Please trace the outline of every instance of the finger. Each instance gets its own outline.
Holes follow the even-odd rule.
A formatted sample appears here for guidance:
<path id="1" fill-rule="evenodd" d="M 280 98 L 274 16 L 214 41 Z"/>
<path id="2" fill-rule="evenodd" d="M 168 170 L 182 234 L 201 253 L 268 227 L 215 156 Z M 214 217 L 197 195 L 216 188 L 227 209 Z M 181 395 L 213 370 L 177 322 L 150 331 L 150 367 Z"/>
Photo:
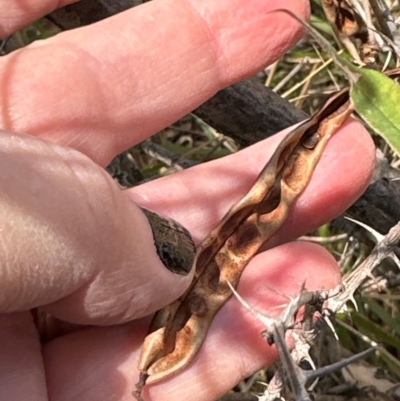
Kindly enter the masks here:
<path id="1" fill-rule="evenodd" d="M 130 194 L 138 204 L 160 212 L 182 223 L 190 231 L 197 242 L 204 238 L 217 224 L 233 203 L 242 198 L 252 186 L 256 178 L 278 144 L 289 130 L 227 157 L 197 166 L 164 178 L 131 189 Z M 375 149 L 370 136 L 359 123 L 353 121 L 347 123 L 329 142 L 313 175 L 310 183 L 292 207 L 289 217 L 270 245 L 281 243 L 307 233 L 340 214 L 352 204 L 362 193 L 370 181 L 375 159 Z M 183 205 L 179 209 L 176 205 Z"/>
<path id="2" fill-rule="evenodd" d="M 152 231 L 143 213 L 102 169 L 85 156 L 73 150 L 42 141 L 33 137 L 2 132 L 0 138 L 0 224 L 2 231 L 0 254 L 0 312 L 24 311 L 40 305 L 47 305 L 47 310 L 65 320 L 76 323 L 107 324 L 129 320 L 153 312 L 176 299 L 189 285 L 191 278 L 176 275 L 167 270 L 162 264 L 156 253 Z"/>
<path id="3" fill-rule="evenodd" d="M 299 38 L 302 31 L 300 25 L 286 14 L 268 13 L 278 7 L 274 0 L 223 0 L 216 2 L 212 0 L 155 0 L 90 26 L 63 33 L 49 40 L 42 41 L 0 59 L 0 72 L 3 77 L 0 107 L 0 126 L 11 131 L 33 134 L 79 150 L 104 166 L 117 154 L 178 119 L 198 106 L 222 88 L 259 70 L 279 57 Z M 278 8 L 288 8 L 300 16 L 306 17 L 308 13 L 308 0 L 286 0 L 279 2 Z"/>
<path id="4" fill-rule="evenodd" d="M 0 369 L 0 400 L 23 400 L 29 398 L 30 401 L 44 401 L 48 399 L 43 361 L 39 342 L 36 329 L 30 312 L 22 312 L 24 313 L 4 314 L 0 315 L 0 352 L 1 356 Z"/>
<path id="5" fill-rule="evenodd" d="M 96 399 L 96 395 L 101 394 L 104 401 L 128 399 L 138 379 L 137 365 L 140 345 L 145 332 L 144 326 L 138 327 L 133 323 L 128 325 L 98 330 L 83 331 L 62 337 L 45 345 L 44 351 L 48 380 L 50 398 L 56 401 L 73 400 L 82 401 Z M 185 399 L 189 401 L 203 401 L 216 399 L 230 389 L 242 379 L 272 362 L 277 356 L 274 348 L 267 345 L 260 334 L 265 328 L 233 297 L 216 316 L 199 354 L 190 366 L 173 378 L 147 388 L 144 393 L 146 400 L 167 400 Z M 288 300 L 280 294 L 297 295 L 303 282 L 311 289 L 328 288 L 337 285 L 340 279 L 336 261 L 323 249 L 313 244 L 299 243 L 290 243 L 273 249 L 255 257 L 245 271 L 241 280 L 238 291 L 247 302 L 261 312 L 274 316 L 279 312 L 278 308 Z M 78 372 L 76 366 L 80 367 Z"/>
<path id="6" fill-rule="evenodd" d="M 22 2 L 15 0 L 2 0 L 2 14 L 0 18 L 0 37 L 4 38 L 19 29 L 26 26 L 30 23 L 39 19 L 44 15 L 53 11 L 57 8 L 64 7 L 62 6 L 78 1 L 76 0 L 31 0 L 28 2 Z"/>

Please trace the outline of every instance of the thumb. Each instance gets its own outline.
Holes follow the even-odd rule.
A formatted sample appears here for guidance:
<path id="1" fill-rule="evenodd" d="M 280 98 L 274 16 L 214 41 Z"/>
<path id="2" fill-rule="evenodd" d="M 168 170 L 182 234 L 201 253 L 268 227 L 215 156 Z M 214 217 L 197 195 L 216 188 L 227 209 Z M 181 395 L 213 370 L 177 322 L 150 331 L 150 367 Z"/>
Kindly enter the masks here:
<path id="1" fill-rule="evenodd" d="M 0 268 L 0 311 L 4 313 L 26 310 L 39 306 L 61 319 L 80 324 L 110 324 L 127 321 L 151 313 L 176 299 L 184 291 L 191 281 L 191 276 L 177 275 L 166 269 L 157 254 L 152 229 L 146 216 L 114 182 L 105 171 L 79 152 L 21 134 L 14 134 L 2 131 L 0 138 L 0 199 L 0 257 L 2 261 Z M 174 256 L 167 248 L 166 256 L 173 260 Z M 185 263 L 190 266 L 190 254 Z"/>

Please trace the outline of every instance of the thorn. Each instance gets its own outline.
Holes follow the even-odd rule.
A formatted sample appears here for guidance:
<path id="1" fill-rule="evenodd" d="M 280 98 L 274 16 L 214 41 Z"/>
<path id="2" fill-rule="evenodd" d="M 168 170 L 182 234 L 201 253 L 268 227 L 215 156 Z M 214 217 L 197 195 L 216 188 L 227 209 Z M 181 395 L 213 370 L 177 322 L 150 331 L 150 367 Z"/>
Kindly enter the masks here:
<path id="1" fill-rule="evenodd" d="M 400 261 L 396 254 L 393 252 L 391 252 L 388 256 L 392 259 L 399 269 L 400 269 Z"/>
<path id="2" fill-rule="evenodd" d="M 258 311 L 244 300 L 234 288 L 231 283 L 227 280 L 227 283 L 234 295 L 243 306 L 266 327 L 271 327 L 274 323 L 274 319 L 266 316 L 262 314 L 262 313 Z"/>
<path id="3" fill-rule="evenodd" d="M 350 301 L 353 305 L 355 309 L 358 312 L 359 311 L 357 303 L 354 297 L 354 293 L 353 293 L 348 297 L 348 301 Z"/>
<path id="4" fill-rule="evenodd" d="M 386 237 L 377 231 L 375 230 L 371 227 L 359 221 L 346 216 L 344 218 L 360 226 L 370 233 L 376 241 L 376 242 L 380 242 Z"/>
<path id="5" fill-rule="evenodd" d="M 339 341 L 339 338 L 336 331 L 334 326 L 332 322 L 329 318 L 328 316 L 324 315 L 324 319 L 334 336 L 337 341 Z"/>

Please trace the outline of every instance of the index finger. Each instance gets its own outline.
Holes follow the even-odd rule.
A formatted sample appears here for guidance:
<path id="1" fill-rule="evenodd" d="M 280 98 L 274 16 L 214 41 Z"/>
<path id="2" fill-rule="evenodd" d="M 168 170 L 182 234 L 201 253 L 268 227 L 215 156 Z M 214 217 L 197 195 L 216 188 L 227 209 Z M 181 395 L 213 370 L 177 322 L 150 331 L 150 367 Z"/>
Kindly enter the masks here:
<path id="1" fill-rule="evenodd" d="M 299 24 L 287 15 L 268 13 L 273 9 L 286 7 L 304 19 L 308 13 L 308 2 L 304 0 L 219 0 L 155 0 L 90 26 L 62 33 L 52 39 L 41 41 L 0 59 L 0 73 L 3 78 L 0 105 L 0 128 L 33 134 L 79 150 L 104 166 L 112 157 L 188 113 L 225 86 L 252 74 L 279 57 L 299 38 L 302 30 Z"/>

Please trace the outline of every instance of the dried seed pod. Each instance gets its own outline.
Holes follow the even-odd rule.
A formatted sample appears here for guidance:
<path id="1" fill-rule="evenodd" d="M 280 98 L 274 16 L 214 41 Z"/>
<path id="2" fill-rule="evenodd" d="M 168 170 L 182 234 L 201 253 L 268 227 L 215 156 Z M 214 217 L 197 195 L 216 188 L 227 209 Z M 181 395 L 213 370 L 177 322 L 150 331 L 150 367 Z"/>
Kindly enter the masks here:
<path id="1" fill-rule="evenodd" d="M 353 111 L 348 100 L 348 91 L 344 90 L 333 96 L 320 111 L 292 131 L 284 138 L 248 193 L 230 209 L 218 225 L 203 241 L 197 250 L 194 262 L 195 276 L 191 286 L 178 300 L 156 313 L 143 346 L 139 366 L 141 376 L 135 395 L 139 400 L 141 391 L 145 383 L 155 383 L 177 373 L 189 364 L 200 349 L 212 320 L 216 314 L 232 295 L 228 282 L 235 288 L 245 267 L 260 248 L 283 224 L 293 202 L 306 187 L 329 139 Z"/>

